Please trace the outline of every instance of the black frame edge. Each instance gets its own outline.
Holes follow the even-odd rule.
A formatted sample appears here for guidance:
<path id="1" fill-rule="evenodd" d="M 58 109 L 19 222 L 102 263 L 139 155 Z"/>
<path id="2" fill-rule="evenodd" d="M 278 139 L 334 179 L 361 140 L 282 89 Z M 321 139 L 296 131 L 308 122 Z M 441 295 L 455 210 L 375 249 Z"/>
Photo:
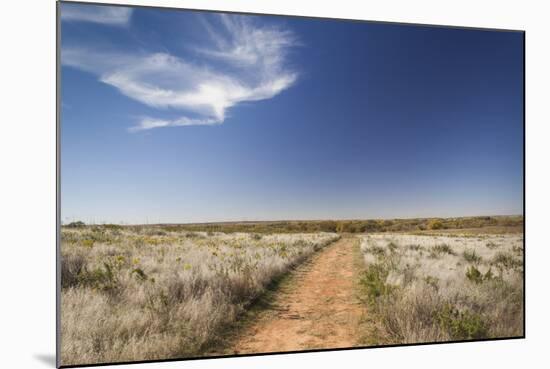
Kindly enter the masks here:
<path id="1" fill-rule="evenodd" d="M 61 14 L 60 2 L 56 0 L 55 9 L 56 15 L 55 19 L 56 23 L 56 69 L 55 74 L 56 82 L 55 86 L 56 102 L 56 129 L 55 133 L 56 137 L 56 166 L 55 164 L 56 172 L 56 331 L 55 335 L 56 347 L 56 351 L 55 360 L 57 369 L 61 366 L 61 209 L 60 205 L 61 197 L 61 170 L 60 166 L 61 154 L 60 139 L 61 131 L 60 127 L 61 121 L 61 106 L 60 108 L 61 99 Z"/>

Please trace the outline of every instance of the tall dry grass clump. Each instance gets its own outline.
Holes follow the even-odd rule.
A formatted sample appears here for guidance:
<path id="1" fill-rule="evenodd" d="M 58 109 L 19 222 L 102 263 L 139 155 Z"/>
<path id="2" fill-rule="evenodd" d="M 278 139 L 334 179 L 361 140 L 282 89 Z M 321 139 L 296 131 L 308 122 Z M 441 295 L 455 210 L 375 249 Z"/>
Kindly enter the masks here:
<path id="1" fill-rule="evenodd" d="M 463 237 L 395 235 L 373 235 L 363 237 L 361 247 L 367 266 L 361 280 L 365 300 L 379 322 L 377 342 L 382 343 L 411 343 L 523 336 L 523 236 L 495 236 Z"/>
<path id="2" fill-rule="evenodd" d="M 219 339 L 219 333 L 229 324 L 235 321 L 249 303 L 259 296 L 272 281 L 306 258 L 312 253 L 337 239 L 335 234 L 260 235 L 237 233 L 231 235 L 212 233 L 163 230 L 155 227 L 95 227 L 62 228 L 61 359 L 63 365 L 189 357 L 204 354 L 205 350 Z"/>

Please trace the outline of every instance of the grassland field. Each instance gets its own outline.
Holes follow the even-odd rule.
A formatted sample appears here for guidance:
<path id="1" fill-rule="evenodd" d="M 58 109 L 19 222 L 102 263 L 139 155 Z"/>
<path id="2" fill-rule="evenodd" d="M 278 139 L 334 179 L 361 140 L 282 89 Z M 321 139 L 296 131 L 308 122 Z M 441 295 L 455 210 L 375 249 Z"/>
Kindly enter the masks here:
<path id="1" fill-rule="evenodd" d="M 273 282 L 289 274 L 305 262 L 310 263 L 309 289 L 312 284 L 311 276 L 320 272 L 312 257 L 329 247 L 339 247 L 337 241 L 344 237 L 354 240 L 355 260 L 363 266 L 359 274 L 351 274 L 355 280 L 353 293 L 347 290 L 345 296 L 353 296 L 364 313 L 362 330 L 349 345 L 358 346 L 522 336 L 523 330 L 523 216 L 356 221 L 298 221 L 161 225 L 87 225 L 77 222 L 61 227 L 61 356 L 63 365 L 191 357 L 204 356 L 217 347 L 227 346 L 223 332 L 233 327 L 265 292 L 273 288 Z M 350 266 L 333 264 L 325 256 L 323 273 Z M 336 340 L 329 341 L 327 348 L 337 345 Z"/>

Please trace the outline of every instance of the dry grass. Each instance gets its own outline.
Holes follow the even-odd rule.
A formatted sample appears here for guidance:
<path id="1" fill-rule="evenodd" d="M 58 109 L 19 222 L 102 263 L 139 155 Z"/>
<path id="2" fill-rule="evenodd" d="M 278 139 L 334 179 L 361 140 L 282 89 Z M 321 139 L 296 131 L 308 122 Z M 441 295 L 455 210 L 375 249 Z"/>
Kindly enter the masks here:
<path id="1" fill-rule="evenodd" d="M 385 234 L 363 237 L 361 247 L 367 266 L 361 282 L 366 302 L 376 316 L 375 320 L 379 322 L 378 332 L 375 343 L 381 344 L 394 343 L 411 343 L 523 336 L 523 235 L 481 236 L 433 236 Z"/>
<path id="2" fill-rule="evenodd" d="M 229 235 L 224 234 L 181 231 L 167 231 L 152 227 L 103 227 L 66 228 L 62 229 L 61 358 L 63 365 L 189 357 L 200 355 L 217 340 L 221 331 L 237 319 L 249 303 L 263 292 L 269 283 L 314 252 L 338 238 L 335 234 L 260 235 L 237 233 Z"/>

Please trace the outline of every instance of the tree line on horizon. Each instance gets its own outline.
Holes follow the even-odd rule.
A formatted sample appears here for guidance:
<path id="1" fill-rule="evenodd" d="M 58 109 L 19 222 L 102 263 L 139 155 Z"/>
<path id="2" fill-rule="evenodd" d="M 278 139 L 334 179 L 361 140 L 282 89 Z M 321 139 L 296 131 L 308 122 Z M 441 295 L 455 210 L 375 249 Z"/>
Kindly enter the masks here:
<path id="1" fill-rule="evenodd" d="M 291 221 L 234 222 L 182 224 L 168 224 L 146 225 L 150 227 L 157 227 L 166 231 L 179 231 L 183 230 L 199 232 L 215 232 L 232 233 L 236 232 L 257 233 L 301 233 L 318 232 L 351 233 L 398 232 L 407 232 L 437 230 L 478 228 L 489 227 L 523 227 L 524 216 L 476 216 L 474 217 L 439 218 L 394 219 L 346 220 Z M 143 225 L 130 225 L 104 224 L 93 226 L 114 229 L 122 229 L 126 227 L 143 227 Z M 83 221 L 75 221 L 63 226 L 70 228 L 87 227 Z"/>

